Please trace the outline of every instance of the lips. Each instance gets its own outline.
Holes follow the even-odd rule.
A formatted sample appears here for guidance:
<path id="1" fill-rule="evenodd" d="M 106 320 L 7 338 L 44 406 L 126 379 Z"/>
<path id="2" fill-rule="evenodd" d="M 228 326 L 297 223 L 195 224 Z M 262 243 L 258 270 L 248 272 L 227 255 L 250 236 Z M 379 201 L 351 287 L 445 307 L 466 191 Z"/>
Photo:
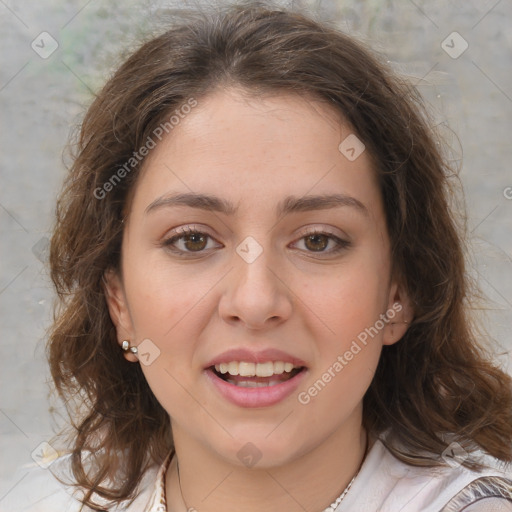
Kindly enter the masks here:
<path id="1" fill-rule="evenodd" d="M 225 398 L 239 406 L 246 407 L 263 407 L 275 404 L 288 396 L 298 385 L 307 370 L 304 361 L 282 351 L 273 349 L 256 352 L 243 349 L 232 349 L 218 356 L 207 364 L 205 372 L 210 381 L 221 394 Z"/>

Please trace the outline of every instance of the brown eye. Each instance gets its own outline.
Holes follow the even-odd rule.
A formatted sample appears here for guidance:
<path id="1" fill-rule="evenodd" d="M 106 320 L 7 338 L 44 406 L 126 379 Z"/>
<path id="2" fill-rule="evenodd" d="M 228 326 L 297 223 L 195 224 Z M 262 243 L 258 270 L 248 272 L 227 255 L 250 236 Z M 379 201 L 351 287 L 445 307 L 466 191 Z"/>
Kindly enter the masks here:
<path id="1" fill-rule="evenodd" d="M 328 232 L 317 232 L 315 231 L 305 235 L 294 244 L 304 245 L 298 248 L 310 254 L 315 253 L 324 256 L 334 255 L 352 246 L 351 242 L 342 239 Z"/>
<path id="2" fill-rule="evenodd" d="M 328 245 L 329 239 L 330 237 L 324 234 L 313 234 L 305 237 L 305 244 L 307 248 L 313 251 L 323 251 Z"/>
<path id="3" fill-rule="evenodd" d="M 206 253 L 208 249 L 212 249 L 208 245 L 209 241 L 214 241 L 214 239 L 209 235 L 205 233 L 191 229 L 186 228 L 181 231 L 181 233 L 177 234 L 162 242 L 162 246 L 171 251 L 180 255 L 185 255 L 195 253 Z"/>
<path id="4" fill-rule="evenodd" d="M 203 234 L 199 233 L 194 233 L 187 235 L 183 236 L 184 244 L 186 249 L 192 251 L 198 251 L 202 250 L 206 247 L 207 243 L 207 239 L 208 237 Z"/>

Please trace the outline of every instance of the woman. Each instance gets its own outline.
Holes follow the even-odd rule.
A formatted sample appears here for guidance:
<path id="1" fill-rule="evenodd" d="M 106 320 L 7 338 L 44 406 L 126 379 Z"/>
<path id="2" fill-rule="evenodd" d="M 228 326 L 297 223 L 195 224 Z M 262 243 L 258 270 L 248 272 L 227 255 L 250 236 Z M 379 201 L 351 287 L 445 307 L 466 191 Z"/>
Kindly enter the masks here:
<path id="1" fill-rule="evenodd" d="M 479 345 L 466 304 L 469 287 L 464 269 L 463 242 L 449 208 L 449 170 L 416 92 L 351 38 L 299 14 L 247 3 L 209 17 L 199 15 L 141 46 L 119 69 L 96 98 L 83 121 L 78 153 L 58 205 L 57 223 L 51 246 L 52 277 L 62 303 L 47 347 L 54 381 L 69 406 L 75 429 L 70 462 L 81 503 L 99 511 L 118 504 L 126 510 L 169 511 L 287 510 L 392 511 L 512 510 L 512 381 L 489 361 Z"/>

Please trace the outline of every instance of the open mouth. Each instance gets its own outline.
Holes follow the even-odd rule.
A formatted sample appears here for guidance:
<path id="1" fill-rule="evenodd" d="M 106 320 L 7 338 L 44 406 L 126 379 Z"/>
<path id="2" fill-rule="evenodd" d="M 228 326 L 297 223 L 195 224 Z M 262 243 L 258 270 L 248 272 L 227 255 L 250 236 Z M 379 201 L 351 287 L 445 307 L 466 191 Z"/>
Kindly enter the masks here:
<path id="1" fill-rule="evenodd" d="M 305 366 L 295 366 L 291 363 L 279 361 L 273 362 L 260 363 L 238 362 L 233 362 L 217 364 L 208 368 L 216 377 L 228 383 L 238 387 L 253 388 L 268 387 L 277 385 L 286 382 L 305 370 Z"/>

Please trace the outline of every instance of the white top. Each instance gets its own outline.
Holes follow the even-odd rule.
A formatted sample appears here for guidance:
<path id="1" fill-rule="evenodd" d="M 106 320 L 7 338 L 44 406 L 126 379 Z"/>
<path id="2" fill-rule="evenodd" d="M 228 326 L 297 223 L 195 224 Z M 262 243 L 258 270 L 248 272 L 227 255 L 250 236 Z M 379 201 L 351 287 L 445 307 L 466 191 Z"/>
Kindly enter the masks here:
<path id="1" fill-rule="evenodd" d="M 378 439 L 370 450 L 351 488 L 335 512 L 512 512 L 512 466 L 478 452 L 471 455 L 472 459 L 483 461 L 489 468 L 480 472 L 471 471 L 457 464 L 455 459 L 451 460 L 452 465 L 440 468 L 422 468 L 409 466 L 397 460 Z M 63 486 L 46 470 L 36 466 L 0 501 L 0 512 L 77 512 L 80 505 Z M 147 471 L 141 483 L 141 492 L 131 506 L 118 509 L 127 512 L 167 512 L 165 502 L 165 471 L 170 461 L 168 457 L 160 467 L 154 467 Z M 52 464 L 60 465 L 67 457 L 62 457 Z"/>

